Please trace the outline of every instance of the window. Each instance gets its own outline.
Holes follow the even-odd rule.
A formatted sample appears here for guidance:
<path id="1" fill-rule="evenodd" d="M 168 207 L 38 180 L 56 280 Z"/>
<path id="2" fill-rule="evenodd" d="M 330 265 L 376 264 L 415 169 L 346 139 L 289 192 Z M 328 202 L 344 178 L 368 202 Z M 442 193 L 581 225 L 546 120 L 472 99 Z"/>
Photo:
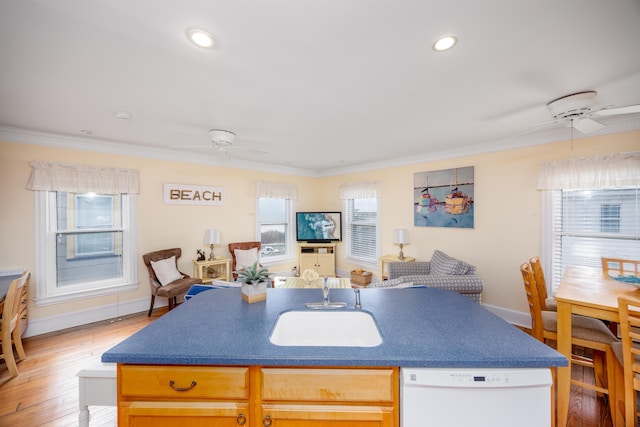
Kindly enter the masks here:
<path id="1" fill-rule="evenodd" d="M 620 204 L 614 204 L 604 203 L 601 207 L 601 232 L 607 232 L 620 233 Z"/>
<path id="2" fill-rule="evenodd" d="M 258 212 L 258 233 L 261 244 L 261 250 L 260 257 L 262 261 L 270 262 L 283 260 L 291 258 L 294 251 L 292 250 L 293 242 L 292 230 L 293 218 L 293 203 L 290 199 L 274 198 L 259 198 L 257 210 Z"/>
<path id="3" fill-rule="evenodd" d="M 628 259 L 640 259 L 640 188 L 623 189 L 610 188 L 594 190 L 549 190 L 550 206 L 548 210 L 550 217 L 550 234 L 544 245 L 550 249 L 552 293 L 556 290 L 566 266 L 575 265 L 601 268 L 601 257 L 608 257 Z"/>
<path id="4" fill-rule="evenodd" d="M 375 198 L 345 199 L 346 222 L 345 229 L 346 256 L 354 260 L 366 263 L 375 264 L 378 258 L 377 239 L 378 200 Z"/>
<path id="5" fill-rule="evenodd" d="M 36 304 L 43 305 L 68 301 L 89 296 L 97 296 L 135 288 L 137 280 L 135 226 L 136 196 L 127 194 L 109 194 L 77 193 L 61 191 L 38 191 L 36 195 L 37 229 L 36 233 L 38 240 L 42 244 L 38 246 L 37 266 L 40 279 L 36 288 Z"/>

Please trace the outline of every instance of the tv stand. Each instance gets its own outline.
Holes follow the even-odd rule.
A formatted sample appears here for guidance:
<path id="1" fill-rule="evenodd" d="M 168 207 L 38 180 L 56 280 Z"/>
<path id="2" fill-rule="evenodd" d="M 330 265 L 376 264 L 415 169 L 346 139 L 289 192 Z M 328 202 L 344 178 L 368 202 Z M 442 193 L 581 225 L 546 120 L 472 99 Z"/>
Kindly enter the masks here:
<path id="1" fill-rule="evenodd" d="M 298 248 L 298 258 L 299 270 L 301 274 L 308 269 L 315 270 L 320 277 L 326 276 L 335 277 L 335 261 L 336 243 L 299 243 Z"/>

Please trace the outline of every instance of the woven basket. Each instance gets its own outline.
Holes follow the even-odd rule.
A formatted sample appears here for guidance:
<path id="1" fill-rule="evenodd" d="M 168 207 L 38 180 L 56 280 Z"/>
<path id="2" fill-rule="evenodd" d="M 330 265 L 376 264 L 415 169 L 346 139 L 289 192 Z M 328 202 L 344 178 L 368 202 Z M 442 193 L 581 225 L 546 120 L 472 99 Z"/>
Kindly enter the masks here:
<path id="1" fill-rule="evenodd" d="M 367 271 L 363 271 L 359 273 L 355 271 L 351 271 L 350 278 L 351 283 L 356 285 L 365 286 L 370 284 L 372 280 L 372 273 Z"/>

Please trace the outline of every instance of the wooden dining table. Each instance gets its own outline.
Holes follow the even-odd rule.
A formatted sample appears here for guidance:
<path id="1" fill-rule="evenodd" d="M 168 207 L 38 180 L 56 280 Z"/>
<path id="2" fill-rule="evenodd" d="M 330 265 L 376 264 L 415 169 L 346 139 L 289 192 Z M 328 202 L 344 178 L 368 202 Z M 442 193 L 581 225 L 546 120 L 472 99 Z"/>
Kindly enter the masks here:
<path id="1" fill-rule="evenodd" d="M 622 296 L 631 296 L 640 297 L 640 288 L 635 285 L 616 280 L 604 274 L 602 269 L 568 266 L 564 273 L 555 297 L 558 304 L 557 311 L 558 320 L 557 335 L 557 350 L 568 358 L 570 366 L 557 368 L 557 427 L 566 427 L 569 403 L 571 376 L 571 329 L 571 314 L 577 314 L 613 322 L 619 323 L 618 298 Z"/>

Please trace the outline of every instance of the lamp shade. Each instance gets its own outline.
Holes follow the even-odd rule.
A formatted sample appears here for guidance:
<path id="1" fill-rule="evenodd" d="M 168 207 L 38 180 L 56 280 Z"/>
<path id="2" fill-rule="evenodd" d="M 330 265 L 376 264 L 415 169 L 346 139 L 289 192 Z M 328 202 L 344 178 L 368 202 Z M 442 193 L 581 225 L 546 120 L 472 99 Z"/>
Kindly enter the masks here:
<path id="1" fill-rule="evenodd" d="M 404 244 L 409 243 L 409 237 L 408 230 L 406 229 L 395 229 L 394 231 L 393 240 L 394 244 Z"/>
<path id="2" fill-rule="evenodd" d="M 204 243 L 208 245 L 217 244 L 221 243 L 220 242 L 220 234 L 219 230 L 215 229 L 209 229 L 205 231 L 204 236 Z"/>

